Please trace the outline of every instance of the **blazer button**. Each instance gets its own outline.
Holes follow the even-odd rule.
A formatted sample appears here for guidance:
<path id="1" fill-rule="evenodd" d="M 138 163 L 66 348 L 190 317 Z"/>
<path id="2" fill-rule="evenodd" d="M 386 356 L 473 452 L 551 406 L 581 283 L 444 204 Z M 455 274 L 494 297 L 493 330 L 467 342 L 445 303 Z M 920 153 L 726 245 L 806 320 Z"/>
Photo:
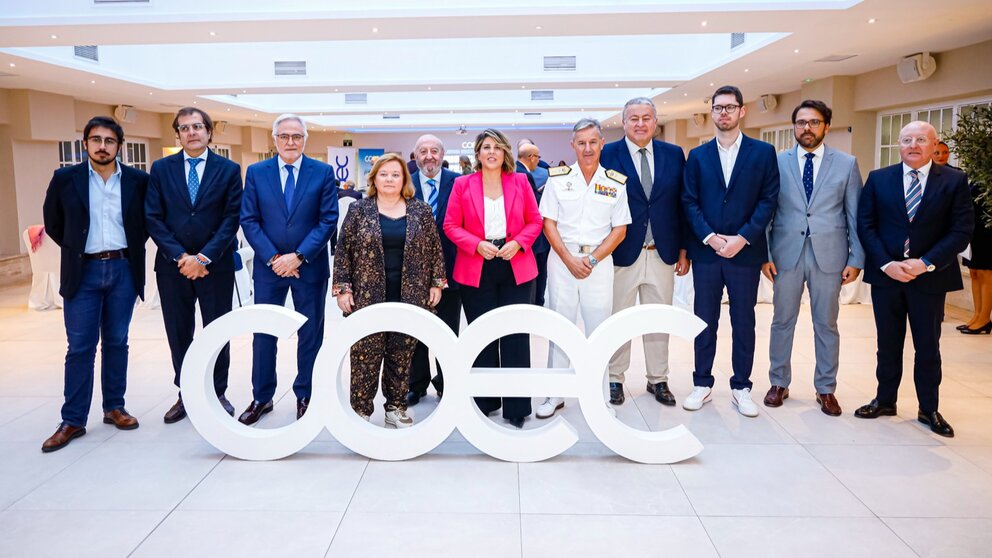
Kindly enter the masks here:
<path id="1" fill-rule="evenodd" d="M 195 216 L 196 214 L 196 213 L 194 210 L 192 213 L 191 211 L 191 216 Z"/>
<path id="2" fill-rule="evenodd" d="M 811 213 L 807 213 L 806 215 L 807 217 L 811 217 Z"/>

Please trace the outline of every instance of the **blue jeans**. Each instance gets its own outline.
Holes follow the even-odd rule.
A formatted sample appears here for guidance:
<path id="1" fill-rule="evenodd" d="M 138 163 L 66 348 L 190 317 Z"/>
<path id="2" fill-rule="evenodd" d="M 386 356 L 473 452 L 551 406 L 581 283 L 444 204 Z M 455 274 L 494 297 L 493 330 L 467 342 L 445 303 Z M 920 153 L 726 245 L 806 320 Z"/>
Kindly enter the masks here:
<path id="1" fill-rule="evenodd" d="M 85 260 L 80 287 L 75 296 L 64 301 L 64 316 L 68 345 L 65 363 L 65 402 L 61 411 L 63 423 L 85 427 L 93 394 L 95 353 L 98 340 L 102 339 L 101 380 L 104 412 L 124 407 L 128 353 L 128 330 L 137 296 L 127 259 L 104 260 Z"/>

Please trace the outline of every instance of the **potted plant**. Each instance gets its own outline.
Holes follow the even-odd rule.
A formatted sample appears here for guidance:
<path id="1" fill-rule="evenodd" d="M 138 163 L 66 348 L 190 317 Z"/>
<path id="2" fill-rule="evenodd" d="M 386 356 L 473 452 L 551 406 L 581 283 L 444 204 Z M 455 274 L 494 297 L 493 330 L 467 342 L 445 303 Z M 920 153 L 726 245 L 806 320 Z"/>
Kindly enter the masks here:
<path id="1" fill-rule="evenodd" d="M 963 108 L 959 115 L 956 131 L 945 138 L 951 149 L 957 156 L 958 163 L 967 174 L 975 189 L 975 202 L 981 209 L 981 215 L 986 227 L 992 228 L 992 105 L 981 105 Z"/>

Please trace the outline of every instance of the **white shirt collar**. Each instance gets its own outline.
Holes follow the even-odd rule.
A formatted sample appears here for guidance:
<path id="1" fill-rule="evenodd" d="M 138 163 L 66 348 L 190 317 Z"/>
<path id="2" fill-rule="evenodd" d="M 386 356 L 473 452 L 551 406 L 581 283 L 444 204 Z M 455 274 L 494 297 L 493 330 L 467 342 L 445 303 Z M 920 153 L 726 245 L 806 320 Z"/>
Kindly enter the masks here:
<path id="1" fill-rule="evenodd" d="M 726 148 L 723 147 L 718 138 L 714 138 L 715 143 L 716 142 L 718 149 L 725 151 L 729 151 L 732 149 L 739 149 L 742 143 L 743 133 L 739 131 L 736 139 L 730 147 Z"/>
<path id="2" fill-rule="evenodd" d="M 814 160 L 822 160 L 825 152 L 825 144 L 821 142 L 821 144 L 815 150 L 811 152 L 815 155 Z M 804 163 L 806 155 L 808 152 L 804 149 L 797 146 L 797 154 L 800 162 Z"/>
<path id="3" fill-rule="evenodd" d="M 624 140 L 630 153 L 632 158 L 635 162 L 639 162 L 639 158 L 635 158 L 641 148 L 635 143 L 625 136 Z M 653 141 L 649 141 L 643 148 L 647 150 L 647 154 L 651 157 L 653 157 Z"/>
<path id="4" fill-rule="evenodd" d="M 198 158 L 205 162 L 211 149 L 208 148 L 201 154 L 196 158 Z M 185 162 L 193 158 L 184 150 L 182 150 L 184 161 Z"/>
<path id="5" fill-rule="evenodd" d="M 928 177 L 933 163 L 932 159 L 924 165 L 918 169 L 916 169 L 920 175 L 924 177 Z M 903 172 L 903 176 L 908 175 L 913 169 L 903 162 L 902 164 Z"/>
<path id="6" fill-rule="evenodd" d="M 301 167 L 301 164 L 303 160 L 302 154 L 295 162 L 290 165 L 294 167 L 296 177 L 297 176 L 298 178 Z M 281 156 L 277 156 L 279 163 L 279 167 L 281 170 L 285 170 L 285 166 L 290 163 L 288 163 L 281 158 Z"/>
<path id="7" fill-rule="evenodd" d="M 122 165 L 120 161 L 116 161 L 116 168 L 115 172 L 111 175 L 112 177 L 116 176 L 116 177 L 120 178 L 122 171 Z M 91 160 L 87 159 L 88 174 L 91 176 L 97 172 L 93 168 Z"/>

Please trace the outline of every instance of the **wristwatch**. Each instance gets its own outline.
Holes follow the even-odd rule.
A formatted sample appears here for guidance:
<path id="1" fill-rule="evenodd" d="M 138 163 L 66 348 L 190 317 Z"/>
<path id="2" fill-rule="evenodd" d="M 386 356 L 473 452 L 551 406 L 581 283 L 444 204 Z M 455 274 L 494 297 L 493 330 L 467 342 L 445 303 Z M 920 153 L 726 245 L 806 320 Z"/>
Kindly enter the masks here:
<path id="1" fill-rule="evenodd" d="M 298 258 L 301 262 L 305 262 L 306 260 L 305 256 L 300 251 L 296 251 L 295 253 Z"/>
<path id="2" fill-rule="evenodd" d="M 588 258 L 592 266 L 594 267 L 600 262 L 591 254 L 589 254 Z"/>

